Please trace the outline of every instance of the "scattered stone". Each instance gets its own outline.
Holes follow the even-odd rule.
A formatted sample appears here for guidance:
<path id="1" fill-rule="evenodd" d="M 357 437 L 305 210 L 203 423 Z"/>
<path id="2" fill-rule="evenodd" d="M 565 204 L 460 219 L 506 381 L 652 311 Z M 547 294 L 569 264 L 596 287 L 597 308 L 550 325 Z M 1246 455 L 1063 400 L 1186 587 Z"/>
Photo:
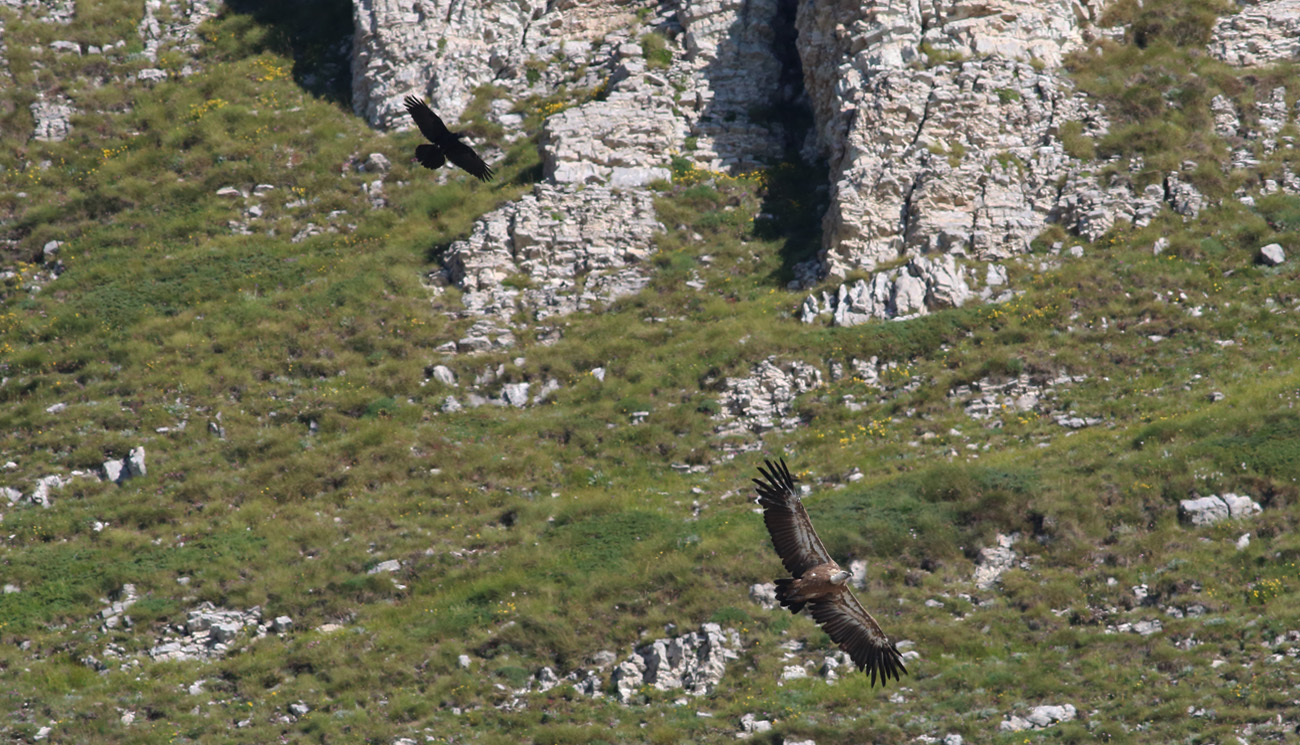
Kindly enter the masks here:
<path id="1" fill-rule="evenodd" d="M 145 463 L 145 451 L 143 446 L 138 446 L 130 451 L 127 457 L 117 460 L 111 460 L 103 462 L 101 469 L 105 479 L 119 485 L 131 478 L 145 475 L 147 471 Z"/>
<path id="2" fill-rule="evenodd" d="M 431 377 L 443 385 L 448 386 L 457 386 L 455 373 L 449 368 L 443 365 L 435 365 L 431 371 Z"/>
<path id="3" fill-rule="evenodd" d="M 1268 266 L 1277 266 L 1283 263 L 1286 258 L 1285 253 L 1281 245 L 1277 243 L 1271 243 L 1259 249 L 1258 261 Z"/>
<path id="4" fill-rule="evenodd" d="M 1002 732 L 1014 732 L 1032 729 L 1043 729 L 1059 723 L 1075 720 L 1078 711 L 1072 704 L 1040 706 L 1036 707 L 1024 718 L 1012 715 L 1000 723 L 998 729 Z"/>
<path id="5" fill-rule="evenodd" d="M 1162 623 L 1158 620 L 1142 620 L 1135 622 L 1124 622 L 1112 628 L 1108 628 L 1108 632 L 1125 633 L 1135 633 L 1142 636 L 1148 636 L 1159 632 L 1163 630 Z"/>
<path id="6" fill-rule="evenodd" d="M 808 676 L 807 670 L 801 665 L 784 666 L 780 679 L 783 681 L 788 680 L 807 678 Z"/>
<path id="7" fill-rule="evenodd" d="M 304 716 L 310 712 L 310 707 L 300 700 L 290 705 L 289 708 L 290 713 L 298 717 Z"/>
<path id="8" fill-rule="evenodd" d="M 146 653 L 155 661 L 172 660 L 199 660 L 217 658 L 225 655 L 234 648 L 233 643 L 247 630 L 255 636 L 262 636 L 269 630 L 271 625 L 262 623 L 261 609 L 257 606 L 246 611 L 228 610 L 216 607 L 211 602 L 205 601 L 188 613 L 185 623 L 169 627 L 168 631 Z"/>
<path id="9" fill-rule="evenodd" d="M 736 736 L 740 738 L 748 738 L 754 735 L 770 731 L 773 727 L 771 720 L 760 720 L 753 714 L 747 713 L 740 718 L 741 731 Z"/>
<path id="10" fill-rule="evenodd" d="M 272 630 L 278 633 L 284 633 L 292 629 L 293 625 L 292 619 L 289 616 L 284 615 L 276 617 L 272 623 Z"/>
<path id="11" fill-rule="evenodd" d="M 67 484 L 71 482 L 71 478 L 63 477 L 56 475 L 48 475 L 37 480 L 35 488 L 29 499 L 33 503 L 45 508 L 51 507 L 51 501 L 50 496 L 53 489 L 60 489 Z"/>
<path id="12" fill-rule="evenodd" d="M 525 382 L 505 385 L 502 390 L 502 399 L 506 405 L 516 408 L 524 408 L 529 402 L 528 392 L 530 384 Z"/>
<path id="13" fill-rule="evenodd" d="M 465 654 L 458 655 L 458 666 L 462 669 L 469 669 L 471 665 L 471 660 L 469 656 Z"/>
<path id="14" fill-rule="evenodd" d="M 367 158 L 362 167 L 364 171 L 372 173 L 388 173 L 391 169 L 391 162 L 381 153 L 371 153 Z"/>
<path id="15" fill-rule="evenodd" d="M 980 550 L 973 579 L 978 589 L 989 589 L 996 583 L 1004 572 L 1020 564 L 1018 555 L 1011 548 L 1019 538 L 1019 533 L 1004 535 L 999 533 L 996 538 L 997 542 L 997 547 L 987 547 Z"/>
<path id="16" fill-rule="evenodd" d="M 398 572 L 401 568 L 401 563 L 397 560 L 386 560 L 378 564 L 367 571 L 367 574 L 371 575 L 383 572 Z"/>
<path id="17" fill-rule="evenodd" d="M 1085 375 L 1073 376 L 1063 373 L 1053 378 L 1023 374 L 1008 380 L 1000 380 L 991 377 L 953 388 L 947 396 L 952 399 L 963 399 L 965 412 L 970 418 L 1001 424 L 1006 416 L 1013 416 L 1032 412 L 1040 415 L 1053 416 L 1051 403 L 1063 390 L 1086 379 Z"/>
<path id="18" fill-rule="evenodd" d="M 860 559 L 854 559 L 849 562 L 848 569 L 850 573 L 849 581 L 852 587 L 859 590 L 863 590 L 866 588 L 867 576 L 867 561 Z"/>

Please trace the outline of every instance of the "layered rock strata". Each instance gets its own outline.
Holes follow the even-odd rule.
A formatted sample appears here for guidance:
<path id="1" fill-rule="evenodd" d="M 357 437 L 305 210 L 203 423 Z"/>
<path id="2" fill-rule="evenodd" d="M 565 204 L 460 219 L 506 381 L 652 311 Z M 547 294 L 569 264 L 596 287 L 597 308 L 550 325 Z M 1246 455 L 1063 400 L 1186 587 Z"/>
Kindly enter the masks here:
<path id="1" fill-rule="evenodd" d="M 1106 121 L 1059 73 L 1061 58 L 1086 40 L 1084 25 L 1098 14 L 1102 2 L 957 2 L 946 4 L 891 2 L 865 5 L 847 0 L 801 4 L 798 41 L 808 92 L 816 111 L 818 148 L 829 159 L 832 187 L 831 206 L 824 220 L 823 268 L 831 277 L 876 266 L 908 253 L 941 252 L 997 260 L 1023 251 L 1058 208 L 1061 196 L 1057 183 L 1077 168 L 1059 139 L 1059 126 L 1068 121 L 1081 122 L 1085 132 L 1101 133 Z"/>
<path id="2" fill-rule="evenodd" d="M 675 153 L 705 168 L 736 172 L 751 169 L 779 154 L 785 146 L 784 128 L 773 114 L 776 104 L 798 94 L 798 79 L 791 86 L 786 65 L 774 45 L 792 42 L 778 31 L 779 13 L 793 11 L 779 0 L 709 0 L 667 9 L 636 23 L 628 13 L 625 26 L 584 47 L 582 71 L 574 70 L 569 79 L 601 80 L 593 97 L 549 116 L 540 138 L 544 179 L 531 194 L 480 218 L 468 239 L 454 243 L 443 257 L 443 269 L 431 276 L 433 288 L 450 283 L 463 290 L 464 314 L 477 320 L 477 330 L 465 338 L 492 342 L 457 344 L 457 352 L 510 345 L 507 325 L 520 309 L 533 320 L 595 307 L 640 290 L 650 279 L 646 261 L 663 227 L 654 216 L 652 182 L 672 179 L 666 164 Z M 583 27 L 605 29 L 617 16 L 597 13 Z M 509 90 L 529 83 L 504 74 L 498 83 Z M 553 9 L 541 13 L 530 27 L 548 27 Z M 567 58 L 555 58 L 552 73 L 565 68 Z M 524 69 L 535 69 L 536 55 L 523 62 Z M 577 14 L 585 5 L 568 8 Z"/>
<path id="3" fill-rule="evenodd" d="M 591 0 L 477 2 L 461 0 L 354 0 L 353 110 L 377 126 L 387 126 L 407 118 L 400 101 L 409 94 L 427 97 L 432 108 L 450 122 L 458 119 L 480 86 L 497 84 L 514 96 L 553 91 L 564 79 L 563 73 L 588 64 L 600 38 L 631 23 L 638 3 Z"/>

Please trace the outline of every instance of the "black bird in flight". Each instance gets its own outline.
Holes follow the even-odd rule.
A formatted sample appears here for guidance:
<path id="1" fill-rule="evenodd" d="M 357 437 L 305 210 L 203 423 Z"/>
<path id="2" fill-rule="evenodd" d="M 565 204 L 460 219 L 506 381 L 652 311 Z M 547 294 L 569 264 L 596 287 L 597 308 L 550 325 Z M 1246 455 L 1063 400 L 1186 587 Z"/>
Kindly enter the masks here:
<path id="1" fill-rule="evenodd" d="M 493 170 L 467 145 L 460 141 L 463 133 L 451 132 L 437 115 L 421 99 L 408 95 L 404 101 L 406 109 L 426 139 L 433 143 L 416 146 L 415 157 L 426 168 L 435 170 L 449 161 L 482 181 L 487 181 L 493 177 Z"/>

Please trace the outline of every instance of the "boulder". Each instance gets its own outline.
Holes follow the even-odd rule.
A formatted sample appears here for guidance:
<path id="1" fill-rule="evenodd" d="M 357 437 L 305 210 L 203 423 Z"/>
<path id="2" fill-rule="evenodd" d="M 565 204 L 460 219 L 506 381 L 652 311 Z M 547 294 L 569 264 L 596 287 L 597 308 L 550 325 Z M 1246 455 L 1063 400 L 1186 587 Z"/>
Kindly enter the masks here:
<path id="1" fill-rule="evenodd" d="M 1272 243 L 1259 248 L 1258 261 L 1268 266 L 1277 266 L 1283 263 L 1286 258 L 1283 248 L 1279 243 Z"/>

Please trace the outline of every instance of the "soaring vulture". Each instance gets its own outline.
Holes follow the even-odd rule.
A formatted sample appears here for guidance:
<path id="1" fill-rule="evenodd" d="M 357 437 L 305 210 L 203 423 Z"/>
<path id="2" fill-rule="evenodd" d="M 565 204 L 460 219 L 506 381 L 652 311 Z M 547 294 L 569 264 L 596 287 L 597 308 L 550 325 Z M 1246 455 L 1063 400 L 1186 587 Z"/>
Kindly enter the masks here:
<path id="1" fill-rule="evenodd" d="M 853 594 L 847 584 L 850 574 L 833 561 L 815 531 L 794 485 L 794 480 L 783 459 L 777 465 L 765 460 L 766 468 L 758 467 L 764 480 L 756 479 L 758 502 L 764 510 L 764 519 L 776 550 L 791 578 L 776 579 L 776 595 L 782 606 L 797 614 L 807 605 L 816 622 L 851 658 L 859 670 L 867 670 L 873 686 L 879 678 L 882 685 L 906 672 L 899 651 Z"/>
<path id="2" fill-rule="evenodd" d="M 435 170 L 449 161 L 482 181 L 492 179 L 493 170 L 467 145 L 460 141 L 463 133 L 450 131 L 436 114 L 421 99 L 408 95 L 404 102 L 406 109 L 426 139 L 433 143 L 416 146 L 415 157 L 424 167 Z"/>

